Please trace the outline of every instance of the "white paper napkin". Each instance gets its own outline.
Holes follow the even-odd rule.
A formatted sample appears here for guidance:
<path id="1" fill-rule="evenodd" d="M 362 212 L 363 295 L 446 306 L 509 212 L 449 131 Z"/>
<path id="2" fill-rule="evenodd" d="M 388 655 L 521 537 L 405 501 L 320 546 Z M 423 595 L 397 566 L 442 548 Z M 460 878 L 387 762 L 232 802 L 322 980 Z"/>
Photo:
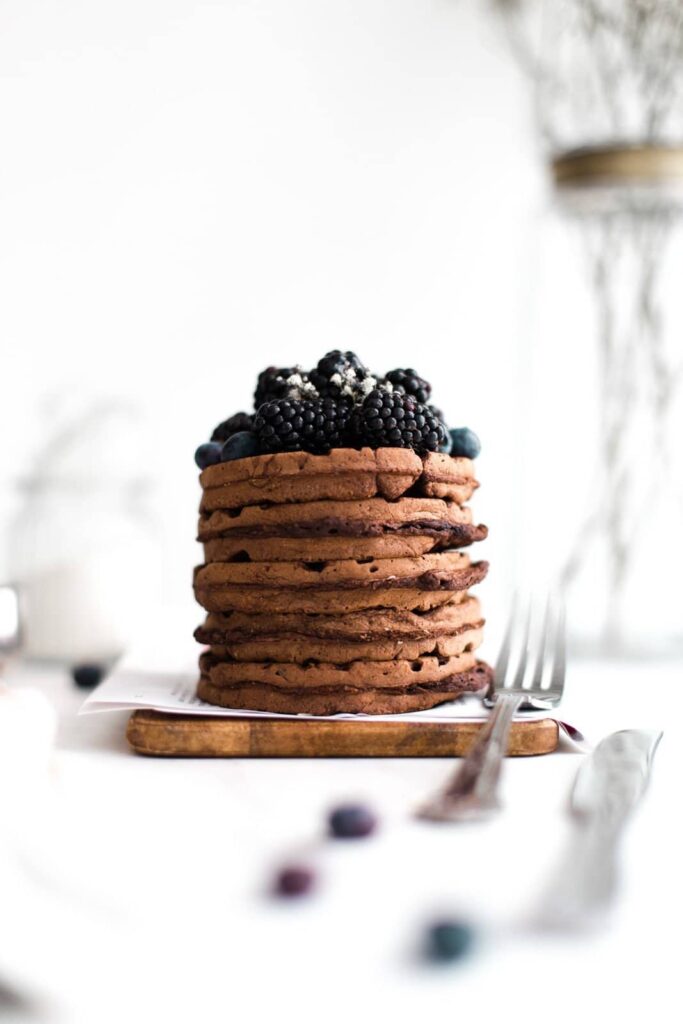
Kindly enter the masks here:
<path id="1" fill-rule="evenodd" d="M 263 711 L 225 708 L 206 703 L 198 698 L 195 693 L 198 675 L 196 653 L 162 665 L 155 657 L 132 656 L 120 663 L 110 676 L 91 693 L 80 708 L 80 714 L 114 710 L 146 709 L 169 713 L 207 715 L 218 717 L 259 717 L 281 719 L 298 718 L 372 720 L 394 720 L 422 722 L 481 720 L 489 716 L 479 697 L 467 696 L 425 711 L 407 712 L 393 715 L 341 714 L 330 716 L 290 715 Z M 538 719 L 557 716 L 546 711 L 519 713 L 519 719 Z"/>

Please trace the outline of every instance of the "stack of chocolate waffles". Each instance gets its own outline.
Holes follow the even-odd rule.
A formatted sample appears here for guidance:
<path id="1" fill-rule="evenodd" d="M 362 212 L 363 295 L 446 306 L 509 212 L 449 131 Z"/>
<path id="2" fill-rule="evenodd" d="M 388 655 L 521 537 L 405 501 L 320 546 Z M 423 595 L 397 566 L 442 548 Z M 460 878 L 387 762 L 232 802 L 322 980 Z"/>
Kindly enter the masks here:
<path id="1" fill-rule="evenodd" d="M 224 461 L 212 461 L 211 452 L 202 459 L 199 539 L 204 549 L 204 563 L 195 570 L 194 587 L 197 601 L 209 614 L 194 636 L 207 647 L 200 657 L 199 697 L 208 702 L 232 708 L 318 715 L 352 712 L 379 714 L 426 709 L 488 685 L 491 670 L 476 657 L 484 625 L 479 602 L 469 589 L 486 576 L 487 563 L 472 561 L 464 549 L 486 536 L 486 527 L 474 524 L 467 503 L 477 486 L 471 457 L 404 446 L 335 446 L 322 454 L 304 450 L 278 450 L 270 425 L 281 440 L 288 438 L 281 416 L 256 415 L 247 448 L 230 456 L 230 435 L 222 447 Z M 443 428 L 436 431 L 439 447 L 444 449 Z M 357 407 L 373 392 L 366 386 Z M 242 454 L 260 444 L 262 454 Z M 356 438 L 365 436 L 356 416 Z M 412 414 L 421 429 L 420 411 Z"/>

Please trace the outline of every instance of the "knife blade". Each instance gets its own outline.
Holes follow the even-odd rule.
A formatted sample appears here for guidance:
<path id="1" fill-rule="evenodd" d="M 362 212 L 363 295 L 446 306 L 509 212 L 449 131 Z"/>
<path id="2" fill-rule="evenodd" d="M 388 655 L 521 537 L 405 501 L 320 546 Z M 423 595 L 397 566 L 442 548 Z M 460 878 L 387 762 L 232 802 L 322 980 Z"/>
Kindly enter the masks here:
<path id="1" fill-rule="evenodd" d="M 608 735 L 583 762 L 578 771 L 570 798 L 572 812 L 579 818 L 603 820 L 615 824 L 625 821 L 628 814 L 637 804 L 647 788 L 653 759 L 663 732 L 650 730 L 623 730 Z"/>
<path id="2" fill-rule="evenodd" d="M 537 920 L 542 926 L 557 928 L 575 928 L 599 923 L 605 916 L 613 901 L 618 881 L 618 847 L 625 825 L 647 790 L 654 756 L 663 732 L 648 730 L 623 730 L 611 734 L 601 741 L 579 768 L 570 796 L 570 809 L 575 824 L 568 848 L 553 879 L 546 892 Z"/>

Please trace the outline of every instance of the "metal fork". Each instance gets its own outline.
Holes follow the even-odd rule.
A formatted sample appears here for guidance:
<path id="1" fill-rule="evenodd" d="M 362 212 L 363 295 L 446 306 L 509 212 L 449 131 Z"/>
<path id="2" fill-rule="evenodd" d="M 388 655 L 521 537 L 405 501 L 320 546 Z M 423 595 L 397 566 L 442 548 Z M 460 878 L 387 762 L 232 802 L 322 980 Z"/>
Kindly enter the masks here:
<path id="1" fill-rule="evenodd" d="M 538 629 L 534 632 L 532 626 L 538 618 L 531 601 L 524 604 L 515 598 L 495 668 L 492 686 L 484 699 L 486 706 L 493 708 L 492 714 L 446 787 L 419 808 L 418 817 L 431 820 L 456 822 L 486 817 L 500 809 L 497 787 L 506 750 L 512 718 L 520 710 L 546 710 L 554 707 L 560 702 L 564 687 L 566 658 L 564 609 L 558 601 L 548 598 Z"/>

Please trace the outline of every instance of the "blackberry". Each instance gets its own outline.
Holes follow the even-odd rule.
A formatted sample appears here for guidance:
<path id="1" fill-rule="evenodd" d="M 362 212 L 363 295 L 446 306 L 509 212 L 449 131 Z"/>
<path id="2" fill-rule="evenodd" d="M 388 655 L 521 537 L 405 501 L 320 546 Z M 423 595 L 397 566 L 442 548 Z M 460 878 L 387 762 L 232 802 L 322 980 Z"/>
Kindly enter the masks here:
<path id="1" fill-rule="evenodd" d="M 216 426 L 211 436 L 211 442 L 223 442 L 236 433 L 244 431 L 249 431 L 252 429 L 253 417 L 245 412 L 238 412 Z"/>
<path id="2" fill-rule="evenodd" d="M 261 406 L 255 419 L 254 430 L 263 450 L 271 452 L 303 450 L 318 454 L 325 454 L 333 448 L 344 446 L 346 438 L 351 409 L 348 402 L 327 397 L 320 399 L 280 399 L 266 403 Z"/>
<path id="3" fill-rule="evenodd" d="M 373 448 L 388 447 L 411 448 L 421 454 L 427 451 L 438 451 L 445 440 L 446 430 L 440 419 L 426 406 L 420 403 L 413 397 L 397 391 L 390 392 L 379 388 L 372 391 L 353 415 L 353 432 L 358 442 Z"/>
<path id="4" fill-rule="evenodd" d="M 428 408 L 440 421 L 443 427 L 445 436 L 443 442 L 439 447 L 438 451 L 447 454 L 451 452 L 452 441 L 446 421 L 443 412 L 435 406 L 430 404 Z"/>
<path id="5" fill-rule="evenodd" d="M 293 375 L 300 372 L 298 368 L 279 368 L 271 366 L 262 371 L 258 376 L 256 390 L 254 396 L 254 407 L 257 411 L 263 403 L 272 401 L 276 399 L 287 397 L 290 389 L 288 379 Z"/>
<path id="6" fill-rule="evenodd" d="M 391 371 L 386 375 L 386 379 L 397 389 L 416 398 L 419 403 L 427 403 L 431 393 L 431 385 L 417 374 L 415 370 L 411 368 L 403 369 L 399 368 Z"/>
<path id="7" fill-rule="evenodd" d="M 350 351 L 333 350 L 320 359 L 315 369 L 310 372 L 309 377 L 311 382 L 322 397 L 328 396 L 335 397 L 343 395 L 353 397 L 357 395 L 360 383 L 369 376 L 369 372 L 356 355 Z"/>

